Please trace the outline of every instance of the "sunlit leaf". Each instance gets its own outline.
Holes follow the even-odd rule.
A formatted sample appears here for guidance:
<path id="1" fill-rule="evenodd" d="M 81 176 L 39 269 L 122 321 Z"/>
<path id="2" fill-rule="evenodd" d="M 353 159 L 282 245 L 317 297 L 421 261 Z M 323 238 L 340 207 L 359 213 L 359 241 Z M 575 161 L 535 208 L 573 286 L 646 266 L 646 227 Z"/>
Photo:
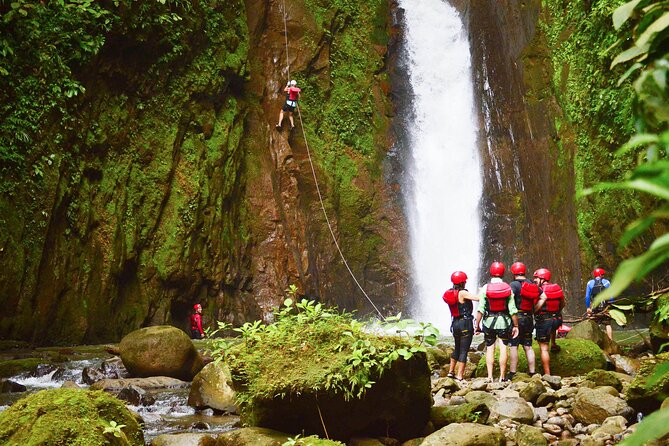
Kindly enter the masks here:
<path id="1" fill-rule="evenodd" d="M 616 56 L 611 63 L 610 68 L 614 68 L 618 64 L 626 62 L 633 59 L 642 54 L 647 53 L 649 48 L 649 46 L 641 47 L 634 45 L 633 46 L 624 51 Z M 626 74 L 625 78 L 629 76 L 629 73 L 624 73 Z"/>
<path id="2" fill-rule="evenodd" d="M 645 46 L 650 44 L 650 40 L 654 38 L 657 33 L 662 31 L 669 27 L 669 12 L 665 12 L 661 17 L 656 20 L 649 26 L 648 26 L 635 42 L 636 45 L 643 48 Z"/>
<path id="3" fill-rule="evenodd" d="M 622 327 L 626 325 L 627 324 L 627 320 L 626 316 L 622 311 L 615 309 L 610 309 L 608 312 L 610 317 L 620 326 Z"/>
<path id="4" fill-rule="evenodd" d="M 626 3 L 617 8 L 616 9 L 613 14 L 613 24 L 615 29 L 617 30 L 630 18 L 634 11 L 636 7 L 642 0 L 633 0 Z"/>
<path id="5" fill-rule="evenodd" d="M 644 146 L 651 143 L 656 143 L 660 140 L 657 134 L 640 133 L 632 136 L 616 153 L 616 155 L 621 155 L 636 147 Z"/>
<path id="6" fill-rule="evenodd" d="M 625 439 L 619 446 L 644 446 L 654 439 L 660 438 L 669 433 L 669 408 L 665 408 L 652 413 L 645 417 L 634 433 Z"/>

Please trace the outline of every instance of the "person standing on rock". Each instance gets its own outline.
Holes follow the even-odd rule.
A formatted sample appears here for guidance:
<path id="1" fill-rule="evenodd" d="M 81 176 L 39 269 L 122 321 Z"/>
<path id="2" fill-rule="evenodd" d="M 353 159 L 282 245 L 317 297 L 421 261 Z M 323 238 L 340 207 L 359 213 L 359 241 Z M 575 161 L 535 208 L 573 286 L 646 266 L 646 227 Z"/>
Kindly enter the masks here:
<path id="1" fill-rule="evenodd" d="M 509 380 L 513 378 L 517 371 L 518 359 L 518 346 L 522 345 L 525 351 L 528 363 L 529 374 L 535 374 L 535 355 L 532 345 L 532 337 L 534 329 L 534 308 L 541 292 L 538 285 L 526 278 L 526 266 L 520 262 L 515 262 L 511 267 L 511 271 L 514 276 L 514 280 L 510 284 L 514 297 L 514 302 L 518 311 L 517 315 L 518 317 L 519 335 L 509 341 L 510 349 L 510 365 Z"/>
<path id="2" fill-rule="evenodd" d="M 598 267 L 593 270 L 593 278 L 587 283 L 585 299 L 586 303 L 586 309 L 588 317 L 594 316 L 598 323 L 605 325 L 605 329 L 608 337 L 613 340 L 611 321 L 611 319 L 605 311 L 608 303 L 612 303 L 614 299 L 612 298 L 607 302 L 603 302 L 593 309 L 592 304 L 596 296 L 605 289 L 610 286 L 610 281 L 604 278 L 606 271 L 602 268 Z"/>
<path id="3" fill-rule="evenodd" d="M 541 293 L 535 307 L 536 338 L 539 344 L 541 352 L 541 360 L 545 375 L 550 375 L 550 362 L 549 344 L 552 339 L 553 345 L 550 351 L 559 352 L 559 348 L 555 342 L 555 335 L 558 329 L 562 324 L 562 311 L 565 303 L 564 294 L 560 286 L 557 284 L 549 282 L 551 278 L 551 272 L 545 268 L 540 268 L 534 272 L 534 282 L 541 288 Z"/>
<path id="4" fill-rule="evenodd" d="M 502 278 L 506 267 L 500 262 L 493 262 L 490 267 L 491 282 L 482 287 L 479 296 L 479 306 L 477 310 L 476 321 L 477 331 L 481 331 L 481 321 L 483 321 L 483 330 L 486 347 L 486 363 L 489 382 L 493 381 L 495 346 L 498 337 L 500 348 L 499 362 L 500 368 L 500 382 L 509 381 L 506 377 L 506 369 L 508 358 L 507 346 L 510 339 L 518 337 L 518 319 L 516 315 L 517 311 L 511 288 Z"/>
<path id="5" fill-rule="evenodd" d="M 452 288 L 446 291 L 443 295 L 443 300 L 448 304 L 452 319 L 451 328 L 455 341 L 455 347 L 450 359 L 449 372 L 447 376 L 459 380 L 463 379 L 468 352 L 471 345 L 474 331 L 473 322 L 473 305 L 472 301 L 478 301 L 479 299 L 476 295 L 469 293 L 465 288 L 467 276 L 463 271 L 456 271 L 451 276 Z"/>
<path id="6" fill-rule="evenodd" d="M 192 339 L 202 339 L 205 335 L 205 334 L 202 328 L 202 315 L 201 317 L 202 310 L 202 306 L 198 303 L 193 306 L 194 313 L 190 316 L 191 334 Z"/>
<path id="7" fill-rule="evenodd" d="M 297 83 L 296 80 L 291 80 L 284 89 L 284 91 L 286 94 L 286 100 L 280 112 L 279 121 L 275 128 L 279 129 L 282 127 L 282 123 L 284 116 L 285 111 L 288 115 L 291 126 L 291 130 L 295 127 L 294 123 L 293 114 L 300 96 L 301 89 L 296 87 Z"/>

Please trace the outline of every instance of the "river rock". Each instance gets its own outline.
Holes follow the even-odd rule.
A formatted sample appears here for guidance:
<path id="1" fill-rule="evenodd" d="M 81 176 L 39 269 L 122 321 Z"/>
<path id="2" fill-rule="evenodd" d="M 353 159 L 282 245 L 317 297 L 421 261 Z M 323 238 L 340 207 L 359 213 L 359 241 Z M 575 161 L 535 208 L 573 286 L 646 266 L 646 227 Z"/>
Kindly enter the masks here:
<path id="1" fill-rule="evenodd" d="M 464 396 L 452 396 L 449 401 L 447 405 L 451 406 L 455 406 L 465 404 L 466 400 Z"/>
<path id="2" fill-rule="evenodd" d="M 471 391 L 464 396 L 466 402 L 469 403 L 476 403 L 474 404 L 483 403 L 490 408 L 496 403 L 497 399 L 495 396 L 490 393 L 483 391 L 478 390 L 474 391 Z"/>
<path id="3" fill-rule="evenodd" d="M 540 395 L 546 392 L 546 388 L 544 386 L 540 381 L 534 380 L 530 380 L 523 389 L 519 391 L 519 396 L 529 402 L 535 403 Z"/>
<path id="4" fill-rule="evenodd" d="M 539 395 L 535 403 L 535 406 L 540 407 L 545 407 L 557 401 L 557 398 L 554 393 L 550 393 L 546 392 Z"/>
<path id="5" fill-rule="evenodd" d="M 82 381 L 87 384 L 91 385 L 96 382 L 105 378 L 104 374 L 102 372 L 99 368 L 95 367 L 84 367 L 82 371 Z"/>
<path id="6" fill-rule="evenodd" d="M 432 383 L 432 392 L 435 393 L 442 389 L 446 393 L 450 393 L 454 391 L 460 390 L 460 385 L 452 378 L 447 377 L 443 377 L 438 379 Z"/>
<path id="7" fill-rule="evenodd" d="M 232 378 L 228 367 L 222 363 L 209 363 L 194 377 L 188 399 L 188 405 L 198 408 L 203 408 L 208 407 L 217 410 L 232 413 L 237 413 L 236 394 L 232 386 Z"/>
<path id="8" fill-rule="evenodd" d="M 600 386 L 595 388 L 595 390 L 601 391 L 609 394 L 616 397 L 620 396 L 620 394 L 617 389 L 611 386 Z"/>
<path id="9" fill-rule="evenodd" d="M 288 441 L 289 436 L 284 433 L 269 429 L 257 427 L 247 427 L 220 434 L 217 438 L 217 442 L 216 446 L 281 446 Z"/>
<path id="10" fill-rule="evenodd" d="M 669 353 L 663 353 L 654 357 L 642 359 L 640 363 L 640 369 L 632 382 L 627 389 L 625 396 L 629 404 L 635 409 L 645 413 L 656 410 L 660 407 L 662 401 L 660 397 L 669 393 L 669 373 L 666 373 L 651 386 L 648 386 L 649 378 L 654 375 L 656 370 L 659 365 L 669 362 Z"/>
<path id="11" fill-rule="evenodd" d="M 588 319 L 573 326 L 571 331 L 566 335 L 567 339 L 585 339 L 593 342 L 599 346 L 602 350 L 608 354 L 620 354 L 620 349 L 616 342 L 611 340 L 601 328 L 592 320 Z"/>
<path id="12" fill-rule="evenodd" d="M 25 445 L 29 444 L 52 445 L 103 445 L 112 444 L 103 432 L 112 420 L 124 426 L 122 431 L 127 441 L 119 444 L 127 446 L 141 446 L 145 444 L 141 428 L 137 420 L 121 401 L 103 392 L 78 389 L 59 388 L 38 392 L 19 400 L 0 414 L 0 437 L 3 445 Z"/>
<path id="13" fill-rule="evenodd" d="M 481 402 L 479 403 L 467 403 L 456 406 L 432 407 L 430 418 L 434 426 L 438 429 L 452 423 L 486 423 L 491 412 L 485 404 Z"/>
<path id="14" fill-rule="evenodd" d="M 622 390 L 622 383 L 618 377 L 614 373 L 607 371 L 599 369 L 595 369 L 590 372 L 586 375 L 586 379 L 594 382 L 596 386 L 610 386 L 615 388 L 618 392 Z"/>
<path id="15" fill-rule="evenodd" d="M 619 354 L 610 355 L 614 361 L 616 370 L 617 371 L 631 376 L 635 376 L 638 371 L 640 367 L 640 361 L 637 359 L 625 356 Z"/>
<path id="16" fill-rule="evenodd" d="M 615 416 L 607 418 L 603 423 L 602 426 L 598 428 L 593 431 L 593 436 L 599 432 L 604 432 L 610 435 L 615 435 L 621 433 L 625 431 L 627 427 L 627 421 L 624 417 L 620 416 Z"/>
<path id="17" fill-rule="evenodd" d="M 470 388 L 474 391 L 484 391 L 487 389 L 488 385 L 487 379 L 481 378 L 480 378 L 472 380 Z"/>
<path id="18" fill-rule="evenodd" d="M 548 423 L 544 423 L 543 426 L 544 431 L 556 436 L 559 436 L 562 431 L 562 427 L 559 426 L 554 424 Z"/>
<path id="19" fill-rule="evenodd" d="M 24 392 L 27 390 L 26 386 L 11 380 L 0 380 L 0 393 L 19 393 Z"/>
<path id="20" fill-rule="evenodd" d="M 124 365 L 131 375 L 137 377 L 166 376 L 189 381 L 203 368 L 203 360 L 190 339 L 182 330 L 169 326 L 155 326 L 144 328 L 131 332 L 122 339 L 119 348 Z"/>
<path id="21" fill-rule="evenodd" d="M 117 394 L 117 398 L 121 400 L 125 401 L 132 405 L 137 406 L 143 405 L 144 406 L 149 406 L 155 404 L 155 398 L 150 395 L 148 395 L 146 391 L 139 387 L 134 385 L 130 385 L 124 388 Z"/>
<path id="22" fill-rule="evenodd" d="M 542 429 L 536 427 L 525 425 L 520 425 L 515 435 L 515 439 L 518 446 L 544 446 L 548 444 L 548 443 L 544 436 L 543 437 Z"/>
<path id="23" fill-rule="evenodd" d="M 504 432 L 499 428 L 473 423 L 465 423 L 459 424 L 451 424 L 425 437 L 420 446 L 505 446 Z"/>
<path id="24" fill-rule="evenodd" d="M 90 388 L 93 390 L 102 390 L 110 392 L 117 392 L 131 385 L 134 385 L 145 390 L 172 389 L 185 388 L 189 386 L 188 382 L 182 381 L 175 378 L 165 377 L 151 377 L 147 378 L 136 378 L 114 379 L 105 379 L 95 382 Z"/>
<path id="25" fill-rule="evenodd" d="M 572 414 L 576 420 L 582 423 L 595 423 L 599 424 L 603 423 L 605 419 L 611 416 L 621 415 L 627 418 L 631 417 L 635 411 L 622 399 L 604 392 L 587 388 L 580 388 L 576 396 L 574 404 L 572 408 Z"/>
<path id="26" fill-rule="evenodd" d="M 454 348 L 446 345 L 436 345 L 438 346 L 428 348 L 427 351 L 428 362 L 431 370 L 437 370 L 441 367 L 446 365 L 450 363 L 450 355 Z"/>
<path id="27" fill-rule="evenodd" d="M 562 384 L 562 379 L 560 376 L 554 375 L 549 375 L 545 374 L 542 376 L 542 380 L 549 384 L 552 389 L 557 390 L 561 388 Z"/>
<path id="28" fill-rule="evenodd" d="M 160 435 L 153 439 L 149 446 L 216 446 L 217 442 L 215 438 L 208 434 L 192 433 L 181 433 L 177 434 L 166 434 Z"/>
<path id="29" fill-rule="evenodd" d="M 525 424 L 531 424 L 534 420 L 534 412 L 531 406 L 523 398 L 502 398 L 494 404 L 491 410 L 491 417 L 495 419 L 508 419 Z"/>

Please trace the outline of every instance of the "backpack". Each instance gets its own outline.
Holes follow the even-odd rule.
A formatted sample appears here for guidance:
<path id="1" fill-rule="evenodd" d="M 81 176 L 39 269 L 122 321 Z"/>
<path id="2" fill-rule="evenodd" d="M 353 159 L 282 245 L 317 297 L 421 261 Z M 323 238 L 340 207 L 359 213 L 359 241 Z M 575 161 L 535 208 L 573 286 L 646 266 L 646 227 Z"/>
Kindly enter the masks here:
<path id="1" fill-rule="evenodd" d="M 605 286 L 604 286 L 602 277 L 597 277 L 594 279 L 594 283 L 590 294 L 591 298 L 592 299 L 605 289 Z"/>

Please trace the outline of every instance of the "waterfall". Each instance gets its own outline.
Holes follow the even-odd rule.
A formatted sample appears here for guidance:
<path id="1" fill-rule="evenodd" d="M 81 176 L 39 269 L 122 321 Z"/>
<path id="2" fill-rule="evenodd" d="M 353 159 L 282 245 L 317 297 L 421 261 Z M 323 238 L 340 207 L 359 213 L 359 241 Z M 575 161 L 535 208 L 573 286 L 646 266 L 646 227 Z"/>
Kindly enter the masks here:
<path id="1" fill-rule="evenodd" d="M 482 190 L 481 166 L 477 142 L 477 115 L 475 109 L 469 42 L 461 18 L 455 8 L 445 0 L 399 0 L 399 6 L 404 9 L 405 31 L 405 64 L 414 99 L 406 120 L 410 151 L 410 161 L 405 196 L 410 237 L 414 297 L 408 306 L 414 319 L 434 323 L 444 335 L 450 327 L 450 313 L 441 298 L 443 292 L 451 286 L 450 274 L 459 269 L 468 275 L 467 289 L 476 292 L 480 259 L 481 229 L 479 206 Z"/>

